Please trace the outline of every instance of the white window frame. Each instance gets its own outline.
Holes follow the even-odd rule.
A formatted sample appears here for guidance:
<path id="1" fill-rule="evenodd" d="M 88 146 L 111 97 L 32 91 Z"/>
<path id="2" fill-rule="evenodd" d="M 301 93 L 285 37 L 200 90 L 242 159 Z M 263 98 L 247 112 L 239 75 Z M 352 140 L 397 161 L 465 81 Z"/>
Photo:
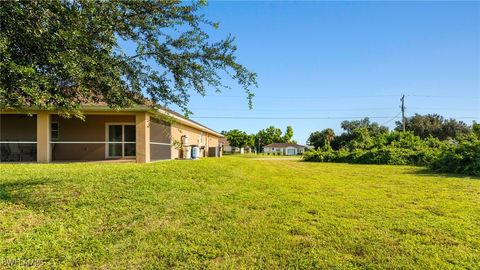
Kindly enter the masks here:
<path id="1" fill-rule="evenodd" d="M 125 135 L 125 129 L 124 131 L 125 126 L 129 126 L 131 125 L 135 126 L 135 131 L 136 129 L 136 124 L 133 122 L 109 122 L 105 123 L 105 159 L 131 158 L 135 158 L 137 156 L 125 156 L 124 153 L 124 149 L 125 143 L 135 143 L 135 147 L 136 145 L 136 141 L 132 142 L 126 142 L 124 137 Z M 109 126 L 122 126 L 122 141 L 120 142 L 110 142 L 109 139 Z M 122 146 L 122 155 L 120 156 L 110 156 L 109 153 L 109 144 L 121 144 Z M 135 137 L 137 140 L 136 136 Z M 135 153 L 136 155 L 136 150 Z"/>

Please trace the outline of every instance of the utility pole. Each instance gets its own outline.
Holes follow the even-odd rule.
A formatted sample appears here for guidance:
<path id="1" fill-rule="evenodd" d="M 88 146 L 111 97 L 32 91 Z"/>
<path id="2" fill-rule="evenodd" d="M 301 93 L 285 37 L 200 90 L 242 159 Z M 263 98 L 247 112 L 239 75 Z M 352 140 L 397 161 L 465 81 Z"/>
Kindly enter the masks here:
<path id="1" fill-rule="evenodd" d="M 405 108 L 404 104 L 405 96 L 405 95 L 402 95 L 402 98 L 400 99 L 401 103 L 402 120 L 403 127 L 403 131 L 404 133 L 406 129 Z"/>
<path id="2" fill-rule="evenodd" d="M 257 156 L 258 154 L 259 156 L 261 149 L 260 148 L 260 144 L 261 138 L 259 135 L 258 146 Z"/>

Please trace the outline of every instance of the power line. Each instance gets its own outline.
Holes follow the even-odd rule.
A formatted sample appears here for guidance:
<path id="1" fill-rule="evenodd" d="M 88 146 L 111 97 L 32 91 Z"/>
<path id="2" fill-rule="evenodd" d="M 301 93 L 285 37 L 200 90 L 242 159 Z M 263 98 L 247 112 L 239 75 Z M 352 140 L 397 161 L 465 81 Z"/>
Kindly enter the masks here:
<path id="1" fill-rule="evenodd" d="M 355 116 L 351 117 L 347 116 L 341 117 L 259 117 L 237 116 L 192 116 L 189 118 L 196 119 L 227 119 L 250 120 L 318 120 L 341 119 L 361 119 L 365 118 L 376 119 L 384 119 L 395 118 L 391 116 Z M 480 116 L 466 116 L 464 117 L 453 117 L 456 119 L 480 119 Z"/>
<path id="2" fill-rule="evenodd" d="M 451 96 L 445 96 L 427 95 L 418 95 L 415 94 L 411 95 L 405 95 L 409 97 L 414 97 L 431 98 L 447 98 L 451 99 L 452 98 L 469 99 L 480 99 L 480 96 L 455 96 L 457 95 Z"/>
<path id="3" fill-rule="evenodd" d="M 380 125 L 384 125 L 389 123 L 397 118 L 398 118 L 398 116 L 403 112 L 399 112 L 397 115 L 390 119 L 380 124 Z"/>
<path id="4" fill-rule="evenodd" d="M 257 112 L 303 112 L 307 111 L 314 112 L 333 112 L 368 111 L 373 111 L 392 110 L 392 107 L 386 108 L 376 108 L 370 107 L 368 108 L 361 108 L 339 109 L 310 108 L 288 109 L 258 109 L 254 108 L 251 110 L 247 108 L 238 108 L 228 109 L 229 112 L 236 111 L 242 112 L 245 111 L 254 113 Z M 436 107 L 437 108 L 429 107 L 409 107 L 410 109 L 421 110 L 447 110 L 462 111 L 466 111 L 477 110 L 477 108 L 450 108 L 442 107 L 444 108 Z M 217 107 L 195 107 L 193 108 L 189 108 L 193 111 L 211 111 L 212 109 L 217 110 L 225 110 L 225 108 Z"/>
<path id="5" fill-rule="evenodd" d="M 377 110 L 390 110 L 393 108 L 389 107 L 391 108 L 367 108 L 345 109 L 327 109 L 309 108 L 287 109 L 254 109 L 250 110 L 247 108 L 230 109 L 228 110 L 229 112 L 236 111 L 246 111 L 254 113 L 257 112 L 287 112 L 285 111 L 291 112 L 295 112 L 316 111 L 320 112 L 325 111 L 356 111 Z M 212 107 L 207 108 L 207 107 L 203 108 L 191 108 L 192 111 L 212 111 Z M 224 110 L 224 108 L 221 109 Z"/>
<path id="6" fill-rule="evenodd" d="M 362 117 L 259 117 L 239 116 L 193 116 L 189 118 L 204 119 L 242 119 L 246 120 L 251 119 L 279 119 L 306 120 L 313 119 L 311 120 L 320 119 L 361 119 L 365 118 L 365 117 L 374 119 L 391 118 L 391 116 L 374 116 L 370 117 L 366 116 Z"/>
<path id="7" fill-rule="evenodd" d="M 342 96 L 279 96 L 259 95 L 255 95 L 254 98 L 259 98 L 280 99 L 333 99 L 340 98 L 338 99 L 353 98 L 372 98 L 395 97 L 399 96 L 396 94 L 386 94 L 384 95 L 356 95 L 348 96 L 350 95 Z M 404 95 L 408 97 L 431 98 L 441 98 L 456 99 L 454 98 L 463 99 L 480 99 L 480 96 L 461 96 L 455 95 L 451 96 L 433 95 L 426 95 L 410 94 Z M 197 97 L 204 97 L 225 98 L 244 98 L 247 96 L 233 95 L 191 95 Z"/>
<path id="8" fill-rule="evenodd" d="M 339 109 L 334 109 L 312 108 L 285 109 L 258 109 L 254 108 L 251 110 L 247 108 L 228 109 L 229 112 L 236 112 L 234 111 L 243 112 L 250 112 L 254 113 L 259 112 L 303 112 L 307 111 L 320 112 L 326 111 L 327 112 L 336 112 L 365 111 L 381 111 L 392 110 L 391 106 L 390 108 L 361 108 Z M 468 111 L 479 110 L 476 108 L 447 108 L 415 107 L 409 107 L 410 109 L 421 110 L 440 110 L 463 111 Z M 212 111 L 212 107 L 199 107 L 197 108 L 191 108 L 192 111 Z M 227 111 L 223 107 L 222 110 Z"/>
<path id="9" fill-rule="evenodd" d="M 391 97 L 395 97 L 399 95 L 365 95 L 343 96 L 275 96 L 255 95 L 254 98 L 260 98 L 281 99 L 326 99 L 343 98 L 341 99 L 348 98 L 374 98 Z M 226 98 L 244 98 L 247 96 L 231 95 L 204 95 L 206 96 L 198 95 L 194 95 L 192 96 L 199 97 L 205 97 Z"/>
<path id="10" fill-rule="evenodd" d="M 405 132 L 406 126 L 405 111 L 405 107 L 404 103 L 405 99 L 405 95 L 402 95 L 401 102 L 401 108 L 402 120 L 403 132 Z"/>
<path id="11" fill-rule="evenodd" d="M 345 116 L 341 117 L 337 116 L 331 117 L 307 117 L 301 116 L 295 117 L 291 116 L 281 117 L 282 116 L 276 117 L 248 116 L 192 116 L 189 118 L 196 119 L 228 119 L 235 120 L 233 119 L 244 120 L 323 120 L 346 119 L 360 119 L 367 118 L 364 116 L 353 116 L 347 117 Z M 450 98 L 459 98 L 459 96 L 438 96 L 416 95 L 402 95 L 401 100 L 401 111 L 397 115 L 393 116 L 373 116 L 367 117 L 373 119 L 389 119 L 380 125 L 384 125 L 389 123 L 397 118 L 401 113 L 402 117 L 403 130 L 405 131 L 406 118 L 405 115 L 405 96 L 427 97 Z M 268 98 L 333 98 L 332 96 L 328 97 L 302 97 L 268 96 L 263 96 L 261 97 Z M 366 97 L 383 97 L 398 96 L 396 95 L 370 95 L 368 96 L 348 96 L 353 98 Z M 466 116 L 464 117 L 454 117 L 457 119 L 479 119 L 479 116 Z M 325 109 L 325 111 L 353 111 L 352 109 L 344 110 L 333 110 Z M 240 97 L 238 96 L 222 96 L 225 97 Z M 367 110 L 373 110 L 376 108 L 367 108 Z M 427 108 L 420 108 L 423 109 L 429 109 Z M 221 95 L 216 97 L 222 97 Z M 268 110 L 262 110 L 265 111 L 270 111 Z M 346 95 L 343 98 L 347 97 Z"/>

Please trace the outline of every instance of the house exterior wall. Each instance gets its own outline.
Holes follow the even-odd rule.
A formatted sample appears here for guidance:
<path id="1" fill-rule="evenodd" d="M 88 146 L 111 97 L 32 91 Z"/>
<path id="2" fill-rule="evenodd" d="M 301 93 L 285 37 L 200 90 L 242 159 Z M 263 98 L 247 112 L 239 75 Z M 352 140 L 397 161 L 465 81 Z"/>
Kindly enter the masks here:
<path id="1" fill-rule="evenodd" d="M 201 146 L 199 142 L 200 137 L 200 133 L 196 130 L 192 128 L 179 123 L 173 123 L 171 126 L 171 133 L 172 137 L 171 139 L 172 145 L 177 146 L 178 147 L 172 147 L 172 153 L 171 155 L 172 159 L 181 158 L 181 153 L 182 155 L 181 149 L 177 149 L 182 140 L 181 136 L 188 135 L 189 137 L 189 145 L 196 145 Z M 201 155 L 199 156 L 202 156 L 202 152 Z"/>
<path id="2" fill-rule="evenodd" d="M 52 155 L 50 141 L 50 134 L 51 136 L 50 130 L 51 118 L 49 114 L 45 111 L 37 112 L 37 135 L 36 152 L 37 156 L 36 161 L 42 163 L 47 163 L 51 161 Z"/>
<path id="3" fill-rule="evenodd" d="M 137 163 L 146 163 L 150 162 L 151 155 L 150 152 L 150 114 L 146 112 L 138 112 L 135 116 L 135 138 L 136 142 L 135 147 L 135 158 Z"/>
<path id="4" fill-rule="evenodd" d="M 189 145 L 196 145 L 200 147 L 204 147 L 205 149 L 200 150 L 200 157 L 208 156 L 208 147 L 218 147 L 219 137 L 208 133 L 185 125 L 181 123 L 176 122 L 171 125 L 171 129 L 172 143 L 175 141 L 180 143 L 182 140 L 181 136 L 188 135 L 189 137 Z M 171 156 L 172 159 L 181 158 L 181 149 L 177 149 L 172 145 Z"/>
<path id="5" fill-rule="evenodd" d="M 106 144 L 101 142 L 107 141 L 106 134 L 106 123 L 130 123 L 135 124 L 135 115 L 85 115 L 85 122 L 77 118 L 71 118 L 67 119 L 60 117 L 57 115 L 51 115 L 51 121 L 59 123 L 59 142 L 86 142 L 84 143 L 55 143 L 51 145 L 52 155 L 52 160 L 104 160 L 106 157 Z M 97 142 L 95 143 L 86 143 L 88 142 Z"/>
<path id="6" fill-rule="evenodd" d="M 208 134 L 207 137 L 207 145 L 208 147 L 206 152 L 208 157 L 208 148 L 213 147 L 219 147 L 219 142 L 220 138 L 211 134 Z"/>
<path id="7" fill-rule="evenodd" d="M 174 141 L 181 142 L 182 135 L 188 135 L 190 144 L 205 148 L 199 153 L 201 157 L 220 153 L 217 151 L 209 151 L 209 147 L 218 147 L 220 137 L 200 126 L 197 129 L 196 124 L 184 123 L 180 121 L 172 124 L 153 118 L 149 111 L 124 111 L 116 112 L 104 107 L 104 110 L 89 109 L 85 114 L 85 119 L 71 118 L 66 119 L 48 111 L 32 111 L 33 116 L 16 112 L 0 113 L 0 136 L 2 141 L 31 141 L 34 146 L 42 151 L 37 151 L 37 158 L 38 162 L 62 161 L 84 161 L 105 160 L 107 156 L 107 124 L 130 124 L 136 127 L 136 139 L 135 146 L 137 162 L 146 162 L 163 159 L 180 158 L 181 152 L 172 145 Z M 58 138 L 51 139 L 51 122 L 58 123 Z"/>

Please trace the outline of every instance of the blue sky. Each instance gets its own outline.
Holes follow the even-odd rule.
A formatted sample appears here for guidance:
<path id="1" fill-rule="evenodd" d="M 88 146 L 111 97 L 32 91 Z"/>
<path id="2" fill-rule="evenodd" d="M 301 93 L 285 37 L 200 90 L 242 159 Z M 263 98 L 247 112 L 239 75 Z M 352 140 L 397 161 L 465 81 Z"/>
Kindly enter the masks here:
<path id="1" fill-rule="evenodd" d="M 311 132 L 329 127 L 340 133 L 340 119 L 239 119 L 193 118 L 227 116 L 276 118 L 297 117 L 356 119 L 353 117 L 386 117 L 371 120 L 394 127 L 394 120 L 387 122 L 398 114 L 401 94 L 406 94 L 407 117 L 416 113 L 437 113 L 447 117 L 474 117 L 480 121 L 480 3 L 410 2 L 211 2 L 203 11 L 209 19 L 220 22 L 220 29 L 209 31 L 213 40 L 221 38 L 231 32 L 237 39 L 239 62 L 258 74 L 258 87 L 255 91 L 254 109 L 249 111 L 244 92 L 240 87 L 230 82 L 232 88 L 220 94 L 210 91 L 207 97 L 193 96 L 189 106 L 193 112 L 192 118 L 218 131 L 237 128 L 253 134 L 271 124 L 284 130 L 288 124 L 294 127 L 294 139 L 303 144 Z M 473 119 L 463 119 L 470 124 Z"/>

